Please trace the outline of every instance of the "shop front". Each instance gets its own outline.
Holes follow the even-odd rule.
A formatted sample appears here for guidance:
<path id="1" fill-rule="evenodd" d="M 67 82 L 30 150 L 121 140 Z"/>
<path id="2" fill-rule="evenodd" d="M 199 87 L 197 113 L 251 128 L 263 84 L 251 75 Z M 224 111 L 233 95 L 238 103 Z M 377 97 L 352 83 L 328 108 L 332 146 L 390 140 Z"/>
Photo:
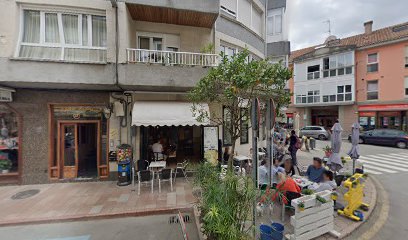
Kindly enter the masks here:
<path id="1" fill-rule="evenodd" d="M 50 150 L 49 172 L 51 180 L 66 179 L 95 179 L 106 178 L 108 175 L 107 159 L 108 139 L 108 122 L 103 112 L 104 106 L 89 105 L 49 104 L 50 133 Z"/>
<path id="2" fill-rule="evenodd" d="M 395 129 L 399 130 L 408 131 L 407 122 L 408 104 L 390 104 L 388 105 L 361 105 L 358 107 L 360 124 L 364 130 L 369 130 L 377 128 L 384 128 Z"/>
<path id="3" fill-rule="evenodd" d="M 311 124 L 315 126 L 322 126 L 329 129 L 333 126 L 335 122 L 339 119 L 338 106 L 333 107 L 311 108 Z"/>
<path id="4" fill-rule="evenodd" d="M 191 108 L 193 104 L 188 102 L 166 101 L 136 101 L 133 106 L 132 117 L 132 126 L 136 126 L 137 138 L 139 142 L 136 146 L 136 159 L 149 160 L 147 161 L 165 160 L 168 167 L 175 167 L 177 163 L 187 160 L 191 163 L 196 163 L 202 160 L 206 151 L 211 149 L 218 152 L 218 145 L 216 141 L 212 144 L 212 148 L 206 148 L 204 142 L 209 142 L 208 138 L 218 139 L 218 135 L 214 137 L 209 134 L 204 134 L 205 126 L 209 124 L 209 121 L 200 122 L 194 117 Z M 202 106 L 208 110 L 208 105 Z M 219 132 L 214 130 L 214 134 Z"/>

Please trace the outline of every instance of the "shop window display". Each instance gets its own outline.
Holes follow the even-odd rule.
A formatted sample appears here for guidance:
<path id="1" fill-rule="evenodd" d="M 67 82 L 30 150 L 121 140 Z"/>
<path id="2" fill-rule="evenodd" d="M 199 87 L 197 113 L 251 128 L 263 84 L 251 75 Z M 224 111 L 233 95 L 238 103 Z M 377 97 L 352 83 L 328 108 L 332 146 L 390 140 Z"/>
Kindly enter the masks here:
<path id="1" fill-rule="evenodd" d="M 0 174 L 17 173 L 19 168 L 18 164 L 18 160 L 19 138 L 19 125 L 18 118 L 17 114 L 13 111 L 6 105 L 0 105 L 0 128 L 1 126 L 0 135 Z"/>

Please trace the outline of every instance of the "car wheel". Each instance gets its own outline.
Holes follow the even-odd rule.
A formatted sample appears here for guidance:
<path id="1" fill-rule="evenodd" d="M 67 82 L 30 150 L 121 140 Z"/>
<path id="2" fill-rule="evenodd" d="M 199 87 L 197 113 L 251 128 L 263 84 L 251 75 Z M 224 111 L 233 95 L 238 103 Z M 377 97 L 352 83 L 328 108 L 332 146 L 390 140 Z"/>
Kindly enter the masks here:
<path id="1" fill-rule="evenodd" d="M 397 142 L 396 146 L 399 148 L 404 149 L 407 147 L 407 143 L 402 141 L 398 141 L 400 142 Z"/>
<path id="2" fill-rule="evenodd" d="M 359 144 L 364 144 L 364 139 L 360 138 L 359 139 Z"/>
<path id="3" fill-rule="evenodd" d="M 321 140 L 325 140 L 326 139 L 325 135 L 321 134 L 322 135 L 318 135 L 318 139 Z"/>

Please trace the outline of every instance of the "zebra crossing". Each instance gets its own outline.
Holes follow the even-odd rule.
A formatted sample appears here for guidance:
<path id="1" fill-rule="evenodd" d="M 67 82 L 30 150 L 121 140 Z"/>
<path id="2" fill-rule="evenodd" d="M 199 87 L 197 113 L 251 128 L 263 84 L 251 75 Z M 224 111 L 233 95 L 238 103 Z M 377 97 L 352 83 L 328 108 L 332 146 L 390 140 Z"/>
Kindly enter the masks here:
<path id="1" fill-rule="evenodd" d="M 404 172 L 408 172 L 408 152 L 399 152 L 401 153 L 379 154 L 362 156 L 357 160 L 363 163 L 364 168 L 364 172 L 376 175 L 380 174 L 393 173 Z"/>

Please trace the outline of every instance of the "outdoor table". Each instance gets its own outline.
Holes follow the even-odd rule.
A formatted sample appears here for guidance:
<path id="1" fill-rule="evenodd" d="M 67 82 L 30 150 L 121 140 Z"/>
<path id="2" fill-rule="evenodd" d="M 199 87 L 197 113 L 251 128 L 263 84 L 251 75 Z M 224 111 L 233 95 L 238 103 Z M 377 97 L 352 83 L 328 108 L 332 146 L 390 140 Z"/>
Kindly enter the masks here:
<path id="1" fill-rule="evenodd" d="M 293 175 L 292 177 L 297 185 L 301 188 L 302 188 L 302 189 L 307 187 L 313 184 L 314 182 L 311 181 L 304 177 L 296 175 Z"/>
<path id="2" fill-rule="evenodd" d="M 156 162 L 151 162 L 149 165 L 149 169 L 154 170 L 159 170 L 166 167 L 166 161 L 154 161 Z"/>
<path id="3" fill-rule="evenodd" d="M 238 156 L 234 156 L 233 159 L 237 161 L 241 161 L 250 160 L 252 159 L 247 156 L 241 155 L 236 155 Z"/>

